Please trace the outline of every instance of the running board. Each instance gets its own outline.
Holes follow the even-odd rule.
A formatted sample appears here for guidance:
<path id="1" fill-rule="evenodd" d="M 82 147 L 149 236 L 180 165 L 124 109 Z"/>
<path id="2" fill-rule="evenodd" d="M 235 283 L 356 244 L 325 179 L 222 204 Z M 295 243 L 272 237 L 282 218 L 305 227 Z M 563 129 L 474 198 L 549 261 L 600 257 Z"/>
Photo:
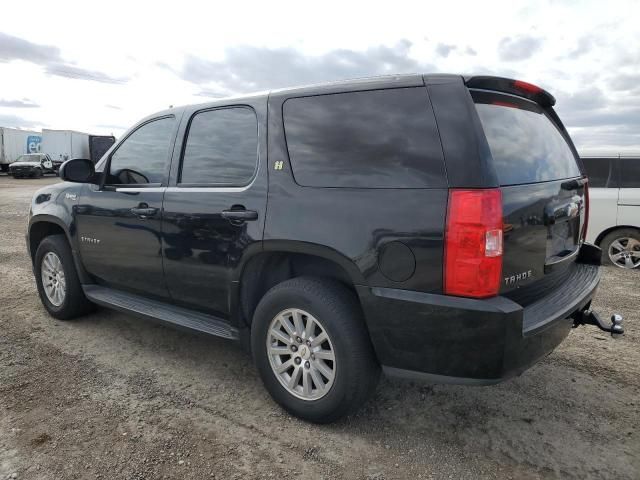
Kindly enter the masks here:
<path id="1" fill-rule="evenodd" d="M 126 313 L 132 314 L 171 325 L 220 337 L 235 340 L 239 338 L 238 330 L 230 325 L 225 321 L 217 317 L 199 312 L 153 300 L 137 295 L 97 285 L 83 285 L 84 293 L 89 300 L 99 305 Z"/>

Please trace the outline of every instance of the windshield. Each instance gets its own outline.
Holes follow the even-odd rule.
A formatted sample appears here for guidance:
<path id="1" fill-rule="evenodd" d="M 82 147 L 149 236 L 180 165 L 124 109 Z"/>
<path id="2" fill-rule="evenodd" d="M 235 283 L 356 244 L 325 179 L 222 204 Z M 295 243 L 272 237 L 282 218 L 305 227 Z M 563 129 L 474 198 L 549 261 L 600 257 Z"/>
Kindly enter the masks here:
<path id="1" fill-rule="evenodd" d="M 569 145 L 559 130 L 540 106 L 535 103 L 508 96 L 491 94 L 486 92 L 474 92 L 473 97 L 492 155 L 494 165 L 500 184 L 504 186 L 533 183 L 576 177 L 581 175 L 577 162 Z"/>
<path id="2" fill-rule="evenodd" d="M 26 154 L 19 157 L 18 157 L 16 161 L 19 162 L 37 162 L 39 163 L 41 159 L 41 155 L 37 154 Z"/>

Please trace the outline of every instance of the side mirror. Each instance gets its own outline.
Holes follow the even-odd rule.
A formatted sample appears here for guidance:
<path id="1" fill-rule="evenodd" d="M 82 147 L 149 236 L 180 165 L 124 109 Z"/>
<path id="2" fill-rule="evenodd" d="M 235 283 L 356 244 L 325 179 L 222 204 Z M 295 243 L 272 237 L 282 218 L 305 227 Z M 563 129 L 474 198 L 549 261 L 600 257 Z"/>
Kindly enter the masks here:
<path id="1" fill-rule="evenodd" d="M 59 169 L 59 176 L 62 180 L 77 183 L 97 183 L 94 165 L 92 161 L 88 159 L 72 159 L 64 162 Z"/>

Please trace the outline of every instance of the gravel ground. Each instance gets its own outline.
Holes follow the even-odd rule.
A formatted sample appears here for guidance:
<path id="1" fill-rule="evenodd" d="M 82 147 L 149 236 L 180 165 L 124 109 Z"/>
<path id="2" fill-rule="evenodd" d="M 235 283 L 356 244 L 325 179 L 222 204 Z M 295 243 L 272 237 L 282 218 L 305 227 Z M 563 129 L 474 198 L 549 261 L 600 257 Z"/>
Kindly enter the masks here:
<path id="1" fill-rule="evenodd" d="M 331 426 L 313 426 L 286 415 L 267 395 L 247 355 L 232 343 L 184 333 L 104 309 L 78 321 L 60 322 L 48 316 L 40 303 L 25 248 L 24 236 L 29 200 L 36 189 L 58 179 L 16 180 L 0 175 L 0 478 L 37 479 L 202 479 L 265 478 L 346 479 L 445 478 L 462 479 L 493 478 L 533 479 L 550 478 L 579 478 L 640 479 L 640 336 L 640 273 L 607 268 L 594 306 L 607 315 L 614 310 L 624 315 L 628 334 L 616 341 L 592 327 L 575 329 L 559 349 L 521 377 L 493 387 L 426 385 L 382 380 L 375 396 L 358 415 Z"/>

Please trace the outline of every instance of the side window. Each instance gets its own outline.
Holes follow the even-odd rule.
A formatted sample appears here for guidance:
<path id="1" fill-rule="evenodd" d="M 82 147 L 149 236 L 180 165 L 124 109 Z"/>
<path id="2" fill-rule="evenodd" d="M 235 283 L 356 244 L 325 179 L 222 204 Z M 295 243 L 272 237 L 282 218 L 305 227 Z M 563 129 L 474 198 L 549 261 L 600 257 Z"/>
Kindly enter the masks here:
<path id="1" fill-rule="evenodd" d="M 417 87 L 333 94 L 288 99 L 284 104 L 283 111 L 286 140 L 294 176 L 297 183 L 304 186 L 323 187 L 380 188 L 447 188 L 447 183 L 442 150 L 433 112 L 430 105 L 426 87 Z"/>
<path id="2" fill-rule="evenodd" d="M 166 117 L 146 123 L 136 130 L 128 137 L 123 142 L 111 156 L 107 184 L 152 184 L 161 183 L 165 180 L 169 158 L 169 150 L 174 130 L 175 121 L 174 117 Z"/>
<path id="3" fill-rule="evenodd" d="M 589 186 L 592 188 L 615 188 L 617 183 L 615 180 L 613 167 L 614 165 L 613 159 L 607 158 L 583 158 L 581 159 L 586 170 L 589 182 Z"/>
<path id="4" fill-rule="evenodd" d="M 189 126 L 182 164 L 180 183 L 187 184 L 245 185 L 251 181 L 257 165 L 258 131 L 256 116 L 252 109 L 244 107 L 235 107 L 200 112 L 194 115 Z"/>
<path id="5" fill-rule="evenodd" d="M 620 172 L 620 188 L 640 188 L 640 158 L 622 158 L 618 160 Z"/>

